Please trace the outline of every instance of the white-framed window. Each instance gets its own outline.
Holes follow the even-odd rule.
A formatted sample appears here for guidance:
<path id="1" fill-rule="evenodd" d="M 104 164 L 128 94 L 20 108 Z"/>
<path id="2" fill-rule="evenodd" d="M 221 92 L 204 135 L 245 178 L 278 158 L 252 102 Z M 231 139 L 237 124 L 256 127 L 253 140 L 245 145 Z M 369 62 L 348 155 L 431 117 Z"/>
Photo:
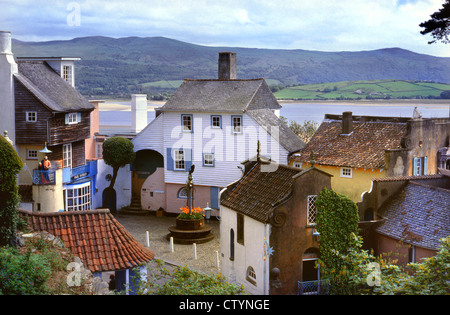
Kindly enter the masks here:
<path id="1" fill-rule="evenodd" d="M 215 161 L 214 154 L 214 153 L 203 153 L 203 166 L 215 167 L 214 166 Z"/>
<path id="2" fill-rule="evenodd" d="M 316 203 L 318 196 L 316 195 L 308 195 L 307 198 L 307 224 L 308 226 L 315 225 L 316 223 L 316 218 L 317 210 Z"/>
<path id="3" fill-rule="evenodd" d="M 74 186 L 71 186 L 64 190 L 64 194 L 65 210 L 68 211 L 74 211 L 91 210 L 91 190 L 90 181 L 85 183 Z"/>
<path id="4" fill-rule="evenodd" d="M 71 84 L 72 84 L 72 66 L 63 65 L 63 79 Z"/>
<path id="5" fill-rule="evenodd" d="M 33 111 L 27 111 L 26 114 L 26 122 L 37 122 L 37 112 Z"/>
<path id="6" fill-rule="evenodd" d="M 256 286 L 256 273 L 253 267 L 251 266 L 250 265 L 247 269 L 246 280 L 250 282 L 251 283 Z"/>
<path id="7" fill-rule="evenodd" d="M 37 160 L 38 158 L 38 151 L 33 149 L 27 149 L 27 159 L 30 160 Z"/>
<path id="8" fill-rule="evenodd" d="M 65 124 L 76 124 L 80 122 L 81 122 L 81 113 L 79 112 L 73 112 L 65 114 Z"/>
<path id="9" fill-rule="evenodd" d="M 341 167 L 340 172 L 340 177 L 348 178 L 352 178 L 352 168 L 345 167 Z"/>
<path id="10" fill-rule="evenodd" d="M 231 120 L 232 132 L 235 133 L 241 133 L 243 132 L 242 127 L 242 116 L 240 115 L 233 115 L 231 116 Z"/>
<path id="11" fill-rule="evenodd" d="M 214 128 L 222 128 L 222 116 L 220 115 L 211 115 L 211 127 Z"/>
<path id="12" fill-rule="evenodd" d="M 192 115 L 188 114 L 184 114 L 182 115 L 181 116 L 182 124 L 182 128 L 183 132 L 193 132 L 192 117 Z"/>
<path id="13" fill-rule="evenodd" d="M 72 167 L 72 143 L 68 143 L 70 144 L 63 144 L 63 166 L 64 168 L 68 167 Z"/>
<path id="14" fill-rule="evenodd" d="M 175 149 L 173 159 L 174 157 L 174 169 L 177 170 L 185 170 L 185 153 L 183 149 Z"/>

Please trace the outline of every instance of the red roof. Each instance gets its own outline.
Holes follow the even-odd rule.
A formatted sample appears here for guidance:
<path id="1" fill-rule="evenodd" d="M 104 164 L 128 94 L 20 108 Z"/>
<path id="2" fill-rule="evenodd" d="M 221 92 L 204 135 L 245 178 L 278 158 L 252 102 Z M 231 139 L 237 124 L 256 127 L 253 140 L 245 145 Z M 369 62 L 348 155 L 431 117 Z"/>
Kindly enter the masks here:
<path id="1" fill-rule="evenodd" d="M 85 266 L 92 272 L 101 272 L 132 268 L 149 261 L 154 258 L 154 253 L 136 240 L 114 217 L 108 209 L 103 209 L 83 211 L 71 211 L 51 213 L 40 213 L 32 212 L 20 209 L 20 215 L 28 219 L 29 227 L 36 231 L 45 231 L 61 239 L 64 244 L 75 256 L 79 257 Z"/>

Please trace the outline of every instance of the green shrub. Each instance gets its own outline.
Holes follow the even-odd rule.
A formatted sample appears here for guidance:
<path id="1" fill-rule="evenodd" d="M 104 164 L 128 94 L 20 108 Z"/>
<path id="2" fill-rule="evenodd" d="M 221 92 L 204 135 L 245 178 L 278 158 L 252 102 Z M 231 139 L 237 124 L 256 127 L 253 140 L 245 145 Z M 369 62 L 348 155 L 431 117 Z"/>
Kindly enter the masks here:
<path id="1" fill-rule="evenodd" d="M 18 174 L 23 167 L 23 163 L 15 150 L 10 143 L 7 142 L 3 136 L 0 136 L 0 215 L 0 246 L 4 246 L 10 244 L 13 239 L 15 238 L 19 216 L 17 209 L 17 205 L 19 201 L 18 188 L 16 181 L 16 174 Z"/>
<path id="2" fill-rule="evenodd" d="M 46 294 L 48 291 L 45 285 L 51 274 L 51 268 L 49 263 L 45 256 L 32 253 L 29 251 L 24 254 L 19 254 L 15 248 L 9 247 L 0 248 L 0 294 L 9 295 L 27 295 Z"/>

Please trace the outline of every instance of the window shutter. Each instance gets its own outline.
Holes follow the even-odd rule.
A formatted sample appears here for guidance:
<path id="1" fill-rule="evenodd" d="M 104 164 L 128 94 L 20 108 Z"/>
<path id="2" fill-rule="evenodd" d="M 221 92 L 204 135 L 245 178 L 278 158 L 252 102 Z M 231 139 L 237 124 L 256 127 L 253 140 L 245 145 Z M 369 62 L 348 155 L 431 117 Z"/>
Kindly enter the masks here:
<path id="1" fill-rule="evenodd" d="M 81 121 L 81 112 L 77 112 L 76 115 L 77 113 L 77 123 L 80 123 Z"/>
<path id="2" fill-rule="evenodd" d="M 167 148 L 167 170 L 174 170 L 174 161 L 172 155 L 172 148 Z"/>
<path id="3" fill-rule="evenodd" d="M 192 162 L 192 149 L 184 149 L 185 161 L 185 171 L 189 171 L 190 166 L 191 168 Z"/>
<path id="4" fill-rule="evenodd" d="M 426 156 L 424 158 L 423 173 L 423 175 L 427 175 L 428 173 L 428 160 Z"/>
<path id="5" fill-rule="evenodd" d="M 65 124 L 69 124 L 69 114 L 67 114 L 69 113 L 65 114 Z"/>
<path id="6" fill-rule="evenodd" d="M 418 158 L 414 158 L 413 161 L 413 175 L 415 176 L 419 175 L 417 171 L 418 162 Z"/>

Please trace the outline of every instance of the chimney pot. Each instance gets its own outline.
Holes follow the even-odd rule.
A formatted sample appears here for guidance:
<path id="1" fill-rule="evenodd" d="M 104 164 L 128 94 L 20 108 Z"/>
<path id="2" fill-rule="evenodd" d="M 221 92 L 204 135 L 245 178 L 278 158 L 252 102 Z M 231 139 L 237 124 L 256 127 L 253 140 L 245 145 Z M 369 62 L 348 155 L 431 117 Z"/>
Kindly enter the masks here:
<path id="1" fill-rule="evenodd" d="M 233 80 L 237 79 L 236 53 L 228 52 L 220 52 L 219 54 L 218 71 L 218 79 L 221 80 Z"/>
<path id="2" fill-rule="evenodd" d="M 342 134 L 347 135 L 353 132 L 353 123 L 352 112 L 350 111 L 345 111 L 347 112 L 343 112 L 342 121 Z"/>

